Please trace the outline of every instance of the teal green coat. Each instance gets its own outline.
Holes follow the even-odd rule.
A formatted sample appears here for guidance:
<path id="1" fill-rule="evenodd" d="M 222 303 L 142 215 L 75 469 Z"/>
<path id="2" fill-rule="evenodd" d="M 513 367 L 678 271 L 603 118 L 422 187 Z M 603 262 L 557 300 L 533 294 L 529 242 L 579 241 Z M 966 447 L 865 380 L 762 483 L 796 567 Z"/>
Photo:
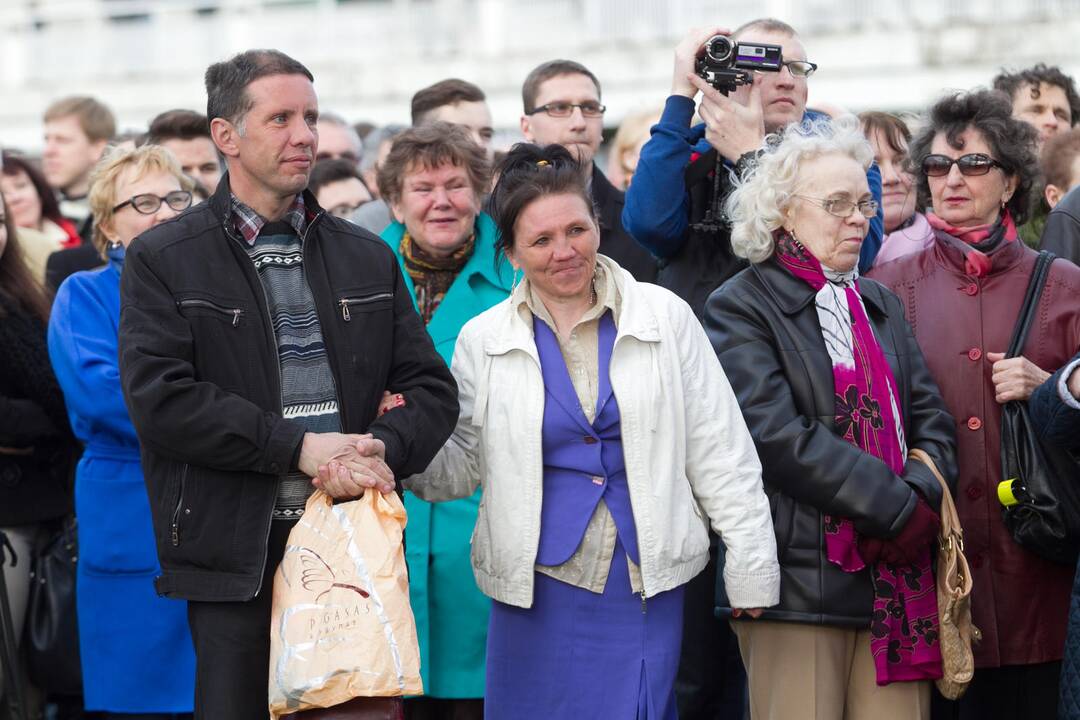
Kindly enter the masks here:
<path id="1" fill-rule="evenodd" d="M 406 558 L 409 566 L 410 598 L 417 625 L 421 659 L 421 671 L 426 695 L 439 698 L 479 698 L 484 696 L 486 639 L 490 601 L 475 585 L 470 560 L 470 539 L 478 516 L 480 490 L 472 497 L 433 505 L 406 491 L 405 504 L 408 515 L 406 534 Z M 488 215 L 481 213 L 475 222 L 476 239 L 474 252 L 445 295 L 427 327 L 436 349 L 449 367 L 459 331 L 467 321 L 510 296 L 514 270 L 505 259 L 495 264 L 496 225 Z M 398 258 L 408 288 L 415 302 L 415 289 L 401 257 L 400 246 L 405 227 L 394 221 L 380 234 Z"/>

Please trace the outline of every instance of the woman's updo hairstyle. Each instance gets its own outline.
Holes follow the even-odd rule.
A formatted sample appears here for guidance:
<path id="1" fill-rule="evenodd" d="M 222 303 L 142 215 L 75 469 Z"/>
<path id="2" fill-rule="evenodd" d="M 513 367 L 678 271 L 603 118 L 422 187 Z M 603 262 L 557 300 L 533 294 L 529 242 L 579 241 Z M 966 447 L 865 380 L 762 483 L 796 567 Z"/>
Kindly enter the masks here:
<path id="1" fill-rule="evenodd" d="M 504 254 L 514 246 L 514 228 L 521 213 L 534 201 L 544 196 L 566 194 L 577 195 L 583 199 L 594 219 L 596 212 L 580 165 L 565 147 L 555 144 L 542 147 L 531 143 L 519 143 L 512 148 L 497 168 L 499 178 L 491 197 L 490 208 L 499 232 L 496 247 L 497 252 Z"/>

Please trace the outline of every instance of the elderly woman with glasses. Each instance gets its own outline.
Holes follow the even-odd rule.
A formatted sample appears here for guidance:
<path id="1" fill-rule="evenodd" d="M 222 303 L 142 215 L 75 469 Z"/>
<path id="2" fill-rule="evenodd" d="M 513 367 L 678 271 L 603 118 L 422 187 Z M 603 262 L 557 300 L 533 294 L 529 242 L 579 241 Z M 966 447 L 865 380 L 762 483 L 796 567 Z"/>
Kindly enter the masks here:
<path id="1" fill-rule="evenodd" d="M 1054 717 L 1073 567 L 1058 566 L 1018 546 L 1004 525 L 996 489 L 1001 480 L 1001 403 L 1027 400 L 1037 387 L 1080 348 L 1080 268 L 1063 261 L 1054 261 L 1021 357 L 1004 359 L 1037 255 L 1017 239 L 1017 226 L 1028 218 L 1030 193 L 1038 168 L 1035 153 L 1036 132 L 1027 124 L 1012 118 L 1009 99 L 986 90 L 945 96 L 931 108 L 927 124 L 909 147 L 922 204 L 932 207 L 927 217 L 936 234 L 931 249 L 876 267 L 871 276 L 893 289 L 903 300 L 906 313 L 957 425 L 959 478 L 956 499 L 974 579 L 973 618 L 984 637 L 975 647 L 976 672 L 973 686 L 959 703 L 960 718 Z"/>
<path id="2" fill-rule="evenodd" d="M 710 295 L 705 312 L 706 329 L 731 382 L 762 461 L 764 486 L 771 503 L 781 574 L 781 602 L 754 621 L 728 610 L 748 674 L 751 712 L 755 718 L 929 718 L 930 680 L 942 676 L 931 551 L 939 526 L 940 485 L 926 465 L 908 458 L 909 449 L 923 449 L 947 478 L 954 476 L 954 427 L 895 296 L 876 282 L 858 279 L 857 263 L 870 220 L 879 211 L 865 176 L 874 154 L 853 119 L 788 127 L 782 140 L 762 154 L 756 171 L 744 177 L 727 202 L 734 252 L 752 264 Z"/>
<path id="3" fill-rule="evenodd" d="M 194 657 L 184 602 L 157 597 L 153 582 L 159 570 L 148 498 L 140 464 L 139 445 L 122 396 L 118 367 L 119 284 L 125 250 L 140 233 L 177 215 L 191 204 L 191 185 L 173 155 L 163 147 L 150 145 L 134 150 L 118 150 L 102 160 L 91 175 L 89 201 L 95 222 L 93 242 L 108 262 L 103 268 L 73 274 L 63 282 L 57 293 L 48 330 L 49 355 L 65 399 L 73 433 L 86 446 L 75 477 L 75 508 L 79 523 L 78 613 L 85 706 L 109 718 L 135 714 L 142 718 L 168 718 L 193 711 Z"/>

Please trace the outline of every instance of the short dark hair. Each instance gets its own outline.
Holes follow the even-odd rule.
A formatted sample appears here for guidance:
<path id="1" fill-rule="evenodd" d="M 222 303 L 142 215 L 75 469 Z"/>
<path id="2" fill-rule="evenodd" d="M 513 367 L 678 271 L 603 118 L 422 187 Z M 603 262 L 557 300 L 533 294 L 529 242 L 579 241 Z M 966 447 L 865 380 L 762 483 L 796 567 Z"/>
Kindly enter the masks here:
<path id="1" fill-rule="evenodd" d="M 1045 184 L 1055 186 L 1062 190 L 1067 190 L 1070 183 L 1073 179 L 1072 175 L 1074 162 L 1080 154 L 1080 126 L 1055 135 L 1046 141 L 1041 152 L 1041 166 Z"/>
<path id="2" fill-rule="evenodd" d="M 314 78 L 310 71 L 300 62 L 277 50 L 271 49 L 252 49 L 236 55 L 228 60 L 210 65 L 205 74 L 205 83 L 207 94 L 207 121 L 221 118 L 238 125 L 253 105 L 246 88 L 254 81 L 266 76 L 300 74 L 314 82 Z"/>
<path id="3" fill-rule="evenodd" d="M 490 205 L 499 233 L 495 249 L 504 254 L 514 248 L 514 228 L 519 215 L 534 201 L 549 195 L 569 194 L 581 197 L 595 220 L 596 214 L 594 203 L 579 164 L 565 147 L 555 144 L 540 146 L 529 143 L 520 143 L 513 146 L 498 168 L 499 180 L 492 194 Z"/>
<path id="4" fill-rule="evenodd" d="M 731 33 L 731 37 L 737 38 L 742 36 L 747 30 L 754 29 L 764 32 L 772 32 L 787 35 L 791 37 L 798 37 L 797 31 L 789 24 L 776 18 L 770 17 L 765 17 L 752 20 L 740 25 L 736 30 Z"/>
<path id="5" fill-rule="evenodd" d="M 436 168 L 446 162 L 464 168 L 477 199 L 481 198 L 488 186 L 491 170 L 485 151 L 476 144 L 465 129 L 457 125 L 441 121 L 407 130 L 394 138 L 392 147 L 385 161 L 378 171 L 378 184 L 381 195 L 390 203 L 396 202 L 401 196 L 406 173 L 412 168 Z"/>
<path id="6" fill-rule="evenodd" d="M 941 98 L 931 107 L 927 123 L 910 144 L 908 169 L 915 176 L 921 207 L 932 206 L 928 180 L 921 167 L 922 159 L 929 154 L 933 139 L 943 133 L 950 146 L 959 149 L 959 137 L 968 127 L 979 131 L 986 140 L 995 159 L 1001 164 L 1006 175 L 1015 176 L 1019 182 L 1007 206 L 1016 224 L 1020 225 L 1027 221 L 1032 190 L 1038 179 L 1039 168 L 1035 152 L 1037 133 L 1032 126 L 1013 117 L 1010 101 L 1001 92 L 983 89 L 954 93 Z"/>
<path id="7" fill-rule="evenodd" d="M 543 63 L 532 70 L 525 79 L 522 88 L 523 107 L 526 114 L 531 113 L 536 109 L 536 101 L 541 85 L 548 80 L 559 76 L 579 74 L 588 77 L 595 86 L 598 99 L 601 95 L 601 88 L 600 83 L 596 76 L 583 65 L 575 61 L 564 59 L 557 59 Z"/>
<path id="8" fill-rule="evenodd" d="M 202 137 L 211 138 L 208 119 L 203 115 L 195 111 L 184 109 L 174 109 L 162 113 L 153 118 L 148 129 L 146 142 L 153 144 L 160 144 L 164 141 L 176 139 L 181 140 L 189 140 Z"/>
<path id="9" fill-rule="evenodd" d="M 319 190 L 324 186 L 332 183 L 355 178 L 363 182 L 355 162 L 342 158 L 327 158 L 316 162 L 309 177 L 308 190 L 314 195 L 318 195 Z"/>
<path id="10" fill-rule="evenodd" d="M 110 109 L 105 104 L 90 96 L 70 96 L 55 101 L 47 108 L 44 114 L 44 121 L 48 122 L 67 117 L 75 117 L 84 133 L 91 142 L 107 141 L 112 139 L 116 133 L 116 126 L 115 117 Z"/>
<path id="11" fill-rule="evenodd" d="M 438 108 L 463 102 L 482 102 L 486 100 L 486 96 L 482 90 L 474 84 L 461 79 L 451 78 L 440 81 L 418 91 L 413 95 L 411 102 L 411 114 L 412 126 L 417 127 L 424 123 L 432 112 Z"/>
<path id="12" fill-rule="evenodd" d="M 1080 99 L 1073 78 L 1065 73 L 1057 66 L 1049 66 L 1044 63 L 1039 63 L 1031 67 L 1023 70 L 1010 72 L 1003 69 L 993 80 L 993 89 L 1005 93 L 1011 105 L 1018 90 L 1025 86 L 1029 86 L 1033 88 L 1034 97 L 1038 97 L 1039 87 L 1042 83 L 1059 87 L 1065 92 L 1071 114 L 1070 125 L 1076 126 L 1080 121 Z"/>
<path id="13" fill-rule="evenodd" d="M 56 196 L 38 167 L 25 158 L 4 151 L 0 161 L 3 175 L 13 177 L 21 173 L 25 173 L 33 186 L 41 204 L 41 211 L 42 217 L 59 224 L 63 219 Z"/>
<path id="14" fill-rule="evenodd" d="M 877 111 L 865 111 L 858 115 L 863 132 L 868 138 L 872 132 L 877 131 L 881 133 L 889 147 L 895 152 L 906 155 L 911 141 L 912 135 L 905 121 L 898 116 L 890 113 Z"/>

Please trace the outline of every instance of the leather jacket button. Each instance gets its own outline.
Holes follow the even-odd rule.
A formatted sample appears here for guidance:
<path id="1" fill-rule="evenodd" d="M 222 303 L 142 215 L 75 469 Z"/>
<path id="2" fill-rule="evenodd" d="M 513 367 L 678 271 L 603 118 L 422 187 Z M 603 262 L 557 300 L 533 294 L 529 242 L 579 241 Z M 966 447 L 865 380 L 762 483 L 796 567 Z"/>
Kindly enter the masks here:
<path id="1" fill-rule="evenodd" d="M 968 358 L 972 361 L 978 361 L 982 356 L 982 350 L 976 347 L 972 348 L 968 351 Z"/>
<path id="2" fill-rule="evenodd" d="M 279 463 L 275 462 L 271 462 L 269 466 L 270 472 L 274 474 L 281 474 L 281 469 Z"/>
<path id="3" fill-rule="evenodd" d="M 595 437 L 591 436 L 583 436 L 583 442 L 588 445 L 596 444 L 599 441 Z"/>
<path id="4" fill-rule="evenodd" d="M 983 490 L 981 486 L 977 484 L 972 484 L 967 487 L 966 492 L 967 496 L 972 500 L 976 500 L 980 499 L 983 495 Z"/>
<path id="5" fill-rule="evenodd" d="M 22 474 L 21 468 L 17 467 L 19 466 L 9 464 L 0 471 L 0 483 L 7 486 L 12 487 L 18 483 Z"/>
<path id="6" fill-rule="evenodd" d="M 967 426 L 969 430 L 976 431 L 982 428 L 982 421 L 977 417 L 970 417 L 967 421 Z"/>
<path id="7" fill-rule="evenodd" d="M 964 289 L 965 293 L 970 296 L 974 296 L 978 294 L 979 290 L 979 286 L 975 283 L 969 283 Z"/>

